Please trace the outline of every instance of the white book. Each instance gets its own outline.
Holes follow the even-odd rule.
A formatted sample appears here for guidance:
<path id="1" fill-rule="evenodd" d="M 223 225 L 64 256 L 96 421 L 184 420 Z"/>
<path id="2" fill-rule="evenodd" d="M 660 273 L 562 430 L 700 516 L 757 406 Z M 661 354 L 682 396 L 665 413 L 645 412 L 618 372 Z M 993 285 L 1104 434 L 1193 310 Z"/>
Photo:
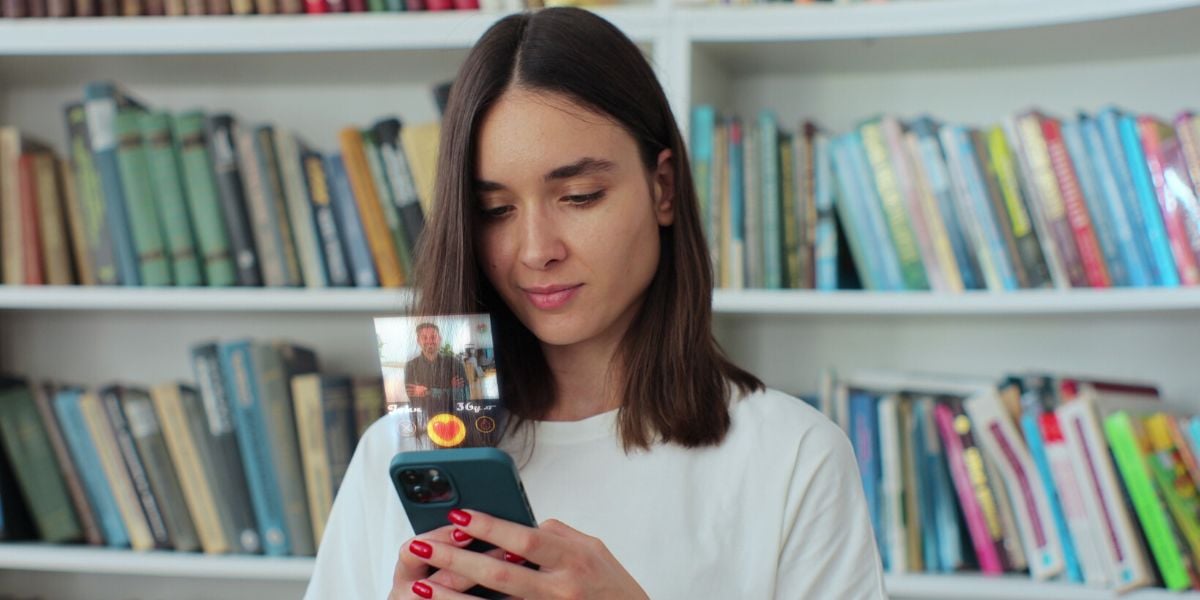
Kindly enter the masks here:
<path id="1" fill-rule="evenodd" d="M 882 460 L 882 479 L 881 492 L 883 503 L 881 525 L 885 548 L 881 549 L 888 555 L 888 572 L 892 574 L 902 574 L 908 572 L 907 549 L 907 531 L 903 506 L 903 491 L 902 450 L 900 442 L 900 426 L 898 414 L 899 396 L 889 395 L 880 399 L 877 406 L 880 453 Z"/>
<path id="2" fill-rule="evenodd" d="M 1085 582 L 1088 586 L 1107 587 L 1113 583 L 1104 550 L 1106 544 L 1100 537 L 1102 531 L 1096 527 L 1092 517 L 1098 509 L 1090 499 L 1083 480 L 1077 478 L 1072 462 L 1071 454 L 1058 423 L 1057 415 L 1051 413 L 1043 420 L 1040 428 L 1047 460 L 1055 482 L 1066 523 Z"/>
<path id="3" fill-rule="evenodd" d="M 1005 488 L 1011 503 L 1018 533 L 1026 555 L 1031 574 L 1035 580 L 1046 580 L 1062 572 L 1065 565 L 1065 557 L 1051 511 L 1048 494 L 1036 472 L 1036 467 L 1022 437 L 1016 429 L 995 390 L 975 395 L 965 401 L 964 408 L 974 423 L 979 441 L 1000 475 L 999 485 Z"/>

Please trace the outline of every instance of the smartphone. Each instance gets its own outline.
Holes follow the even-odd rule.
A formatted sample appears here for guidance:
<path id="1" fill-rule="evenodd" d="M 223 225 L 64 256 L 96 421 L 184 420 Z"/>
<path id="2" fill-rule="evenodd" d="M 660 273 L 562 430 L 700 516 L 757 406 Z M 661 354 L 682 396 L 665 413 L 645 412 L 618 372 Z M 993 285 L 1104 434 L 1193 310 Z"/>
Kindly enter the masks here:
<path id="1" fill-rule="evenodd" d="M 473 510 L 530 527 L 536 527 L 536 521 L 527 499 L 515 465 L 509 455 L 493 447 L 479 447 L 406 452 L 399 452 L 390 463 L 389 474 L 414 531 L 419 535 L 449 524 L 448 513 L 455 508 Z M 505 595 L 477 586 L 466 593 L 485 598 L 501 598 Z M 489 550 L 495 546 L 476 539 L 467 549 L 481 552 Z"/>

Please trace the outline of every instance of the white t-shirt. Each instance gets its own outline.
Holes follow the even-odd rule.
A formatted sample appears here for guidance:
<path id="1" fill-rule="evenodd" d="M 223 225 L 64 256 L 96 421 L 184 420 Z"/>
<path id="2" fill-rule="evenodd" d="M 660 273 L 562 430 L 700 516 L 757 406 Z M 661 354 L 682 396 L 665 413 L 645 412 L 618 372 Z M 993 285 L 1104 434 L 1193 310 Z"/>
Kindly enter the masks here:
<path id="1" fill-rule="evenodd" d="M 656 444 L 651 450 L 625 454 L 616 436 L 616 410 L 576 422 L 537 422 L 532 456 L 513 450 L 532 510 L 539 520 L 554 518 L 601 540 L 652 599 L 885 599 L 884 584 L 858 471 L 848 439 L 838 427 L 802 401 L 772 389 L 744 397 L 731 406 L 732 426 L 721 446 L 698 449 Z M 332 509 L 306 595 L 307 600 L 386 599 L 401 546 L 414 535 L 387 473 L 391 457 L 406 446 L 395 414 L 372 425 L 359 444 Z"/>

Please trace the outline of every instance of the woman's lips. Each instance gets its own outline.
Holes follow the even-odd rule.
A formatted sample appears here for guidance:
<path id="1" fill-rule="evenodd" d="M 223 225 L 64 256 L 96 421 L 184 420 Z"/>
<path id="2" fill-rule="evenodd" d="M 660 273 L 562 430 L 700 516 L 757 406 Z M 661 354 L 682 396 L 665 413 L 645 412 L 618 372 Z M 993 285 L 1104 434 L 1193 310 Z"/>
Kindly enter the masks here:
<path id="1" fill-rule="evenodd" d="M 558 308 L 564 305 L 574 297 L 582 286 L 582 284 L 570 286 L 550 286 L 538 288 L 522 288 L 532 304 L 537 308 L 543 310 L 550 310 Z"/>

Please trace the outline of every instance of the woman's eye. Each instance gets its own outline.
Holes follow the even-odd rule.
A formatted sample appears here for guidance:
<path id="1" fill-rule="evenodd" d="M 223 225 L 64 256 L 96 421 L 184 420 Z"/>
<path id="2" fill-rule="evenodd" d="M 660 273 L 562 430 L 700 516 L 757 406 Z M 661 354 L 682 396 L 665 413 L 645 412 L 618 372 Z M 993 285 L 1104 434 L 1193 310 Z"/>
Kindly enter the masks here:
<path id="1" fill-rule="evenodd" d="M 508 205 L 502 206 L 491 208 L 481 208 L 480 210 L 487 219 L 499 219 L 511 211 L 512 207 Z"/>
<path id="2" fill-rule="evenodd" d="M 565 197 L 566 200 L 572 204 L 579 205 L 584 205 L 593 202 L 602 198 L 605 194 L 604 189 L 587 194 L 579 195 L 570 195 Z"/>

